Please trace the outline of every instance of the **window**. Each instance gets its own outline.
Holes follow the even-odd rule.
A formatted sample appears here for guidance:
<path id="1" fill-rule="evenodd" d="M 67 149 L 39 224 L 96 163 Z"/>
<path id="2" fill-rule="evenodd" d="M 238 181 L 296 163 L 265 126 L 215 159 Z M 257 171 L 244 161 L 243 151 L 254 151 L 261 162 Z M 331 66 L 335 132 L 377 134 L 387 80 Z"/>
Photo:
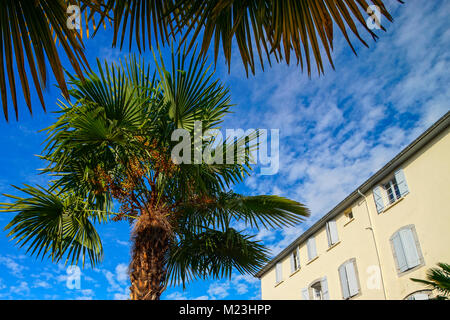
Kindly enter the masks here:
<path id="1" fill-rule="evenodd" d="M 311 288 L 312 300 L 323 300 L 323 297 L 321 283 L 319 282 L 317 282 L 312 285 L 311 284 Z"/>
<path id="2" fill-rule="evenodd" d="M 276 284 L 280 283 L 282 280 L 282 266 L 281 262 L 278 262 L 276 265 Z"/>
<path id="3" fill-rule="evenodd" d="M 353 213 L 351 210 L 347 212 L 346 211 L 345 215 L 347 219 L 347 221 L 349 221 L 353 219 L 354 218 Z"/>
<path id="4" fill-rule="evenodd" d="M 299 269 L 300 269 L 300 260 L 299 253 L 299 249 L 297 246 L 296 250 L 293 251 L 290 258 L 291 264 L 291 273 L 293 273 Z"/>
<path id="5" fill-rule="evenodd" d="M 387 195 L 388 199 L 390 204 L 395 202 L 396 201 L 401 198 L 401 195 L 395 178 L 389 181 L 383 186 Z"/>
<path id="6" fill-rule="evenodd" d="M 324 277 L 315 281 L 307 288 L 302 289 L 302 296 L 303 300 L 329 300 L 329 295 L 328 288 L 327 279 L 328 278 Z"/>
<path id="7" fill-rule="evenodd" d="M 429 300 L 430 298 L 431 290 L 423 290 L 416 292 L 409 295 L 404 299 L 406 300 Z"/>
<path id="8" fill-rule="evenodd" d="M 386 182 L 381 185 L 383 186 L 378 186 L 373 189 L 373 195 L 377 210 L 378 213 L 381 213 L 385 208 L 386 204 L 388 205 L 394 203 L 401 198 L 406 195 L 409 191 L 404 174 L 402 168 L 401 170 L 396 171 L 393 177 L 392 177 Z"/>
<path id="9" fill-rule="evenodd" d="M 409 270 L 419 265 L 423 264 L 423 258 L 421 252 L 420 247 L 414 225 L 410 225 L 402 228 L 392 235 L 390 239 L 393 250 L 394 259 L 396 263 L 398 274 Z"/>
<path id="10" fill-rule="evenodd" d="M 317 255 L 315 240 L 315 238 L 314 237 L 310 237 L 307 242 L 308 257 L 310 261 L 311 260 L 314 259 Z"/>
<path id="11" fill-rule="evenodd" d="M 339 241 L 338 236 L 336 222 L 335 220 L 332 220 L 328 222 L 327 221 L 326 228 L 328 243 L 329 247 L 330 247 L 335 244 Z"/>
<path id="12" fill-rule="evenodd" d="M 357 274 L 356 261 L 354 258 L 343 263 L 338 269 L 340 278 L 343 297 L 345 299 L 349 299 L 356 295 L 360 292 L 360 288 Z"/>

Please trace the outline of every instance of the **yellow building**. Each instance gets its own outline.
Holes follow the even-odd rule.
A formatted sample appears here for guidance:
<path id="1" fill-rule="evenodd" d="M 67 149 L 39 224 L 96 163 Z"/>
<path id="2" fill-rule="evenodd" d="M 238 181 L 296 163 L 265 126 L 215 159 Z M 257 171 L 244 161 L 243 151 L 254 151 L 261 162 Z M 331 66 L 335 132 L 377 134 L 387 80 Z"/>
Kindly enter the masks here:
<path id="1" fill-rule="evenodd" d="M 433 293 L 424 289 L 424 285 L 411 281 L 410 278 L 425 278 L 427 270 L 440 262 L 450 263 L 450 137 L 449 133 L 450 111 L 370 178 L 300 236 L 255 275 L 261 280 L 262 299 L 428 299 Z"/>

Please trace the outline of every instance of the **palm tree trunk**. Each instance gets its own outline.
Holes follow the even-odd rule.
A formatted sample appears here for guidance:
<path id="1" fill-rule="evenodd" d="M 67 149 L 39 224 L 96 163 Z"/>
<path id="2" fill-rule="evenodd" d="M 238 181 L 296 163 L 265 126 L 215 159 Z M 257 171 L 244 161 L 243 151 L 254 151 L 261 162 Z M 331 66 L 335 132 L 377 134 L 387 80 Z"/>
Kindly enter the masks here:
<path id="1" fill-rule="evenodd" d="M 134 242 L 132 253 L 132 259 L 130 265 L 130 278 L 131 282 L 130 293 L 130 299 L 135 300 L 159 300 L 161 295 L 165 288 L 164 284 L 166 277 L 166 256 L 168 249 L 169 230 L 164 220 L 157 217 L 152 217 L 148 214 L 142 214 L 134 227 L 132 238 Z"/>

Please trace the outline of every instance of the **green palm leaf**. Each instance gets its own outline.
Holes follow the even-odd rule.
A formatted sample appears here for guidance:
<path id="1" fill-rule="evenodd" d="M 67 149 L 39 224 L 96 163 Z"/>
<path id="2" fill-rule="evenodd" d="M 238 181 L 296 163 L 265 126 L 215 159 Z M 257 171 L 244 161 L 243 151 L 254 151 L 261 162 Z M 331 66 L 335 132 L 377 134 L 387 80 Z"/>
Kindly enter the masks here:
<path id="1" fill-rule="evenodd" d="M 232 228 L 228 228 L 223 231 L 208 229 L 203 232 L 192 234 L 186 234 L 181 240 L 171 247 L 167 267 L 167 272 L 169 276 L 167 279 L 168 285 L 174 285 L 181 284 L 184 286 L 191 281 L 199 278 L 203 279 L 211 277 L 216 279 L 226 277 L 230 278 L 233 271 L 236 270 L 241 273 L 253 274 L 269 260 L 268 251 L 263 245 L 256 241 L 252 241 L 252 236 L 243 235 Z"/>
<path id="2" fill-rule="evenodd" d="M 412 278 L 410 279 L 413 281 L 424 284 L 433 289 L 437 290 L 443 296 L 438 296 L 438 298 L 443 299 L 447 299 L 450 294 L 450 264 L 444 263 L 438 263 L 438 268 L 430 268 L 427 272 L 427 280 Z"/>
<path id="3" fill-rule="evenodd" d="M 87 257 L 93 267 L 102 260 L 103 252 L 101 240 L 94 227 L 92 222 L 103 222 L 107 220 L 105 215 L 98 211 L 93 211 L 82 201 L 68 194 L 53 193 L 47 189 L 27 186 L 18 189 L 30 197 L 21 197 L 9 195 L 3 195 L 15 200 L 15 203 L 0 203 L 1 212 L 16 212 L 17 214 L 4 230 L 10 230 L 8 234 L 20 247 L 27 246 L 27 252 L 38 257 L 50 257 L 53 262 L 57 262 L 66 257 L 65 263 L 77 264 L 81 257 L 83 267 Z"/>

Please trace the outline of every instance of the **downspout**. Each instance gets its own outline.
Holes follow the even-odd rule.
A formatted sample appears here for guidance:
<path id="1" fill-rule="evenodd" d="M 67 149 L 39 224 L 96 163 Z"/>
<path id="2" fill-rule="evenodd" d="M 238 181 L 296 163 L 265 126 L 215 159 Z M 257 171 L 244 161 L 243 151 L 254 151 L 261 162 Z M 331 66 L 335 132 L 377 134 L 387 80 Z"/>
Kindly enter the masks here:
<path id="1" fill-rule="evenodd" d="M 382 272 L 380 257 L 377 243 L 373 227 L 369 208 L 366 196 L 358 189 L 358 194 L 364 198 L 364 203 L 365 201 L 369 222 L 369 227 L 365 228 L 370 230 L 372 234 L 373 239 L 378 262 L 380 270 L 380 275 L 383 289 L 384 299 L 387 300 L 387 296 L 383 277 L 383 270 Z"/>

